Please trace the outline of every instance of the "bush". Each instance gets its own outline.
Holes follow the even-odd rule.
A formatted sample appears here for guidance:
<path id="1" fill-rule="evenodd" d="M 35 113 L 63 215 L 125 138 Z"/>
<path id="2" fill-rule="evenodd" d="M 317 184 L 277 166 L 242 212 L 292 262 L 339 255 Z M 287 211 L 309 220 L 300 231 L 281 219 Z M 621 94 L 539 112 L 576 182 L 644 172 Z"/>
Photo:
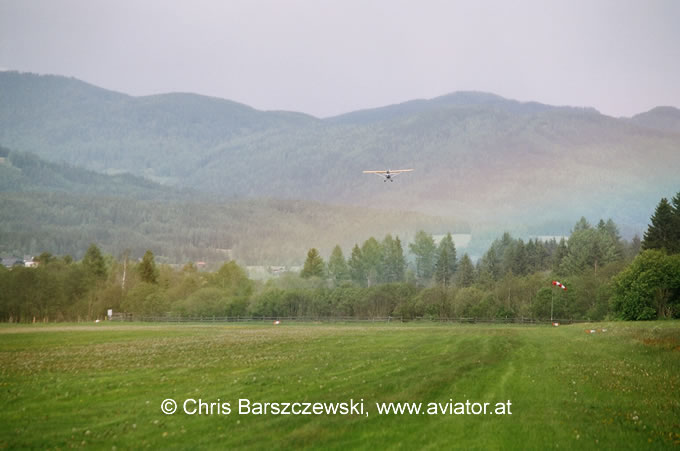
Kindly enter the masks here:
<path id="1" fill-rule="evenodd" d="M 664 251 L 654 250 L 646 250 L 635 258 L 633 262 L 614 279 L 614 294 L 612 302 L 612 309 L 619 318 L 627 320 L 651 320 L 657 318 L 680 317 L 680 255 L 666 255 Z"/>
<path id="2" fill-rule="evenodd" d="M 158 315 L 167 312 L 167 306 L 161 289 L 156 284 L 145 282 L 140 282 L 131 289 L 127 294 L 121 305 L 124 311 L 142 315 Z"/>
<path id="3" fill-rule="evenodd" d="M 195 317 L 207 316 L 224 317 L 230 317 L 245 316 L 247 312 L 247 298 L 236 296 L 229 296 L 226 291 L 215 287 L 206 287 L 198 290 L 191 295 L 185 300 L 178 303 L 175 308 L 177 314 Z"/>

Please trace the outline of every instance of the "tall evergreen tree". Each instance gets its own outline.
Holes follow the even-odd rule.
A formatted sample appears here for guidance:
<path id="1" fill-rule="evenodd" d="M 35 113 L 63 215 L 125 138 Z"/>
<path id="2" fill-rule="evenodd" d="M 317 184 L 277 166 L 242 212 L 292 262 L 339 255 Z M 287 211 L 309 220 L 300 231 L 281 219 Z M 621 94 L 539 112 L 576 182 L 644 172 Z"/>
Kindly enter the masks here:
<path id="1" fill-rule="evenodd" d="M 432 236 L 421 230 L 415 234 L 414 242 L 409 245 L 410 252 L 414 254 L 416 258 L 416 277 L 419 284 L 424 285 L 428 283 L 431 280 L 434 270 L 436 247 Z"/>
<path id="2" fill-rule="evenodd" d="M 568 240 L 568 251 L 561 264 L 560 269 L 562 274 L 576 274 L 588 267 L 596 268 L 601 264 L 602 258 L 602 253 L 597 239 L 598 235 L 597 229 L 589 228 L 575 228 Z"/>
<path id="3" fill-rule="evenodd" d="M 403 248 L 402 243 L 398 236 L 396 236 L 393 245 L 392 255 L 393 267 L 393 273 L 395 277 L 395 281 L 401 282 L 406 280 L 406 270 L 407 266 Z"/>
<path id="4" fill-rule="evenodd" d="M 328 274 L 330 279 L 337 283 L 341 281 L 349 279 L 349 270 L 340 246 L 336 245 L 333 250 L 329 258 L 328 265 Z"/>
<path id="5" fill-rule="evenodd" d="M 474 282 L 475 278 L 474 271 L 474 267 L 473 263 L 466 252 L 461 259 L 458 266 L 457 275 L 456 280 L 458 285 L 462 287 L 467 287 L 471 286 Z"/>
<path id="6" fill-rule="evenodd" d="M 144 255 L 138 267 L 139 274 L 142 281 L 147 283 L 156 284 L 158 281 L 158 271 L 156 267 L 154 255 L 151 250 L 147 250 Z"/>
<path id="7" fill-rule="evenodd" d="M 489 282 L 499 280 L 502 272 L 502 260 L 497 253 L 497 246 L 492 245 L 484 255 L 480 262 L 480 277 Z"/>
<path id="8" fill-rule="evenodd" d="M 641 240 L 638 234 L 635 234 L 630 243 L 627 249 L 627 257 L 629 258 L 633 258 L 639 254 L 641 249 Z"/>
<path id="9" fill-rule="evenodd" d="M 406 264 L 401 243 L 398 237 L 394 238 L 389 234 L 384 239 L 381 246 L 382 250 L 382 260 L 381 281 L 385 283 L 399 282 L 404 280 Z"/>
<path id="10" fill-rule="evenodd" d="M 441 240 L 439 247 L 440 250 L 446 248 L 448 255 L 447 263 L 449 271 L 453 274 L 455 274 L 457 267 L 457 253 L 454 241 L 450 232 Z"/>
<path id="11" fill-rule="evenodd" d="M 383 240 L 380 244 L 381 252 L 381 259 L 379 273 L 379 283 L 389 283 L 394 281 L 391 273 L 392 271 L 391 267 L 393 263 L 391 260 L 391 256 L 392 250 L 394 244 L 394 240 L 391 234 L 387 234 Z"/>
<path id="12" fill-rule="evenodd" d="M 536 263 L 537 265 L 534 271 L 549 269 L 550 267 L 550 252 L 547 245 L 542 241 L 535 239 L 536 252 Z M 553 242 L 556 243 L 554 239 L 553 238 Z"/>
<path id="13" fill-rule="evenodd" d="M 576 224 L 574 228 L 572 233 L 575 232 L 592 229 L 592 227 L 585 217 L 581 217 L 579 221 Z"/>
<path id="14" fill-rule="evenodd" d="M 621 238 L 618 227 L 610 217 L 604 227 L 602 240 L 605 244 L 605 258 L 609 261 L 613 261 L 622 259 L 624 255 L 624 244 Z"/>
<path id="15" fill-rule="evenodd" d="M 562 273 L 560 269 L 562 264 L 564 260 L 568 254 L 568 249 L 565 238 L 561 238 L 554 253 L 552 261 L 552 267 L 553 271 L 559 274 Z"/>
<path id="16" fill-rule="evenodd" d="M 506 256 L 505 260 L 508 265 L 508 271 L 505 271 L 517 275 L 526 275 L 528 271 L 528 262 L 525 244 L 522 239 L 518 239 L 508 248 L 509 252 L 509 258 Z"/>
<path id="17" fill-rule="evenodd" d="M 497 249 L 497 254 L 500 256 L 504 256 L 505 250 L 513 244 L 514 240 L 509 232 L 504 232 L 500 240 L 495 240 L 494 244 L 496 245 Z"/>
<path id="18" fill-rule="evenodd" d="M 565 274 L 576 274 L 589 267 L 597 272 L 599 268 L 622 258 L 623 254 L 623 248 L 616 225 L 611 220 L 606 223 L 601 219 L 595 228 L 582 226 L 584 219 L 582 218 L 576 225 L 568 241 L 568 253 L 561 263 L 561 271 Z"/>
<path id="19" fill-rule="evenodd" d="M 317 277 L 324 277 L 324 262 L 316 248 L 311 248 L 308 252 L 307 257 L 302 270 L 300 276 L 304 278 Z"/>
<path id="20" fill-rule="evenodd" d="M 95 244 L 91 244 L 87 250 L 83 258 L 82 263 L 87 272 L 95 278 L 98 279 L 102 279 L 106 277 L 106 266 L 103 255 L 100 250 Z M 44 258 L 47 263 L 48 258 Z"/>
<path id="21" fill-rule="evenodd" d="M 441 241 L 437 250 L 437 260 L 435 264 L 435 272 L 434 274 L 436 282 L 442 285 L 447 286 L 451 284 L 457 268 L 456 248 L 450 233 L 448 233 Z"/>
<path id="22" fill-rule="evenodd" d="M 536 242 L 530 238 L 525 247 L 526 252 L 527 270 L 530 274 L 531 273 L 538 271 L 540 267 L 539 263 L 538 246 L 539 244 L 537 239 Z"/>
<path id="23" fill-rule="evenodd" d="M 366 278 L 366 282 L 369 287 L 380 281 L 382 270 L 382 250 L 379 242 L 373 237 L 371 237 L 363 243 L 361 250 L 363 266 Z"/>
<path id="24" fill-rule="evenodd" d="M 673 227 L 674 232 L 672 235 L 672 240 L 674 244 L 672 251 L 674 253 L 680 252 L 680 191 L 672 198 L 673 218 L 674 216 Z"/>
<path id="25" fill-rule="evenodd" d="M 494 249 L 494 253 L 497 259 L 498 265 L 496 269 L 498 272 L 497 278 L 512 271 L 512 260 L 514 252 L 515 241 L 508 232 L 504 232 L 501 238 L 494 241 L 490 247 Z M 483 268 L 484 264 L 483 263 L 479 269 Z"/>
<path id="26" fill-rule="evenodd" d="M 438 253 L 438 258 L 435 264 L 435 270 L 434 274 L 435 280 L 438 284 L 445 286 L 449 286 L 452 280 L 453 274 L 450 270 L 448 264 L 449 256 L 449 252 L 447 248 L 441 248 Z"/>
<path id="27" fill-rule="evenodd" d="M 680 214 L 680 191 L 672 198 L 671 202 L 673 207 L 674 213 L 679 214 Z"/>
<path id="28" fill-rule="evenodd" d="M 677 217 L 673 207 L 666 198 L 662 198 L 657 206 L 654 214 L 650 220 L 651 222 L 644 236 L 642 243 L 642 249 L 646 250 L 651 249 L 665 249 L 671 253 L 680 251 L 675 236 L 679 233 L 676 229 Z"/>
<path id="29" fill-rule="evenodd" d="M 356 243 L 352 250 L 350 258 L 348 261 L 348 267 L 351 280 L 357 284 L 361 286 L 365 286 L 367 281 L 366 275 L 364 267 L 363 257 L 361 249 Z"/>

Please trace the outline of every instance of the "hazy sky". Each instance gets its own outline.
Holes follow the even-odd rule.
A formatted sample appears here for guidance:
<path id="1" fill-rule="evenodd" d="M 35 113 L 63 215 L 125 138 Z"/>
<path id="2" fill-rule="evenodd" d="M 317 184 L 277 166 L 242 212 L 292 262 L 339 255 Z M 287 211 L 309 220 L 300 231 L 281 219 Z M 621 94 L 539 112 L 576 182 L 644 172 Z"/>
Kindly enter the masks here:
<path id="1" fill-rule="evenodd" d="M 662 104 L 680 107 L 680 0 L 457 1 L 339 0 L 148 1 L 138 0 L 0 0 L 0 69 L 72 76 L 102 87 L 134 95 L 181 91 L 227 98 L 258 108 L 299 111 L 322 117 L 419 98 L 429 98 L 460 90 L 475 90 L 492 92 L 510 98 L 562 105 L 592 106 L 608 115 L 629 116 Z"/>

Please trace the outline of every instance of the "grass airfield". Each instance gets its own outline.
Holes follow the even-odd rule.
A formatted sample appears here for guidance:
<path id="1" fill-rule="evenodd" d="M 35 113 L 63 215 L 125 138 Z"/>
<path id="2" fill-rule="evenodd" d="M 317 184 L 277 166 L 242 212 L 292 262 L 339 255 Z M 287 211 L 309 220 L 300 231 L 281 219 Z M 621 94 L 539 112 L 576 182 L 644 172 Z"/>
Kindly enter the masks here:
<path id="1" fill-rule="evenodd" d="M 680 321 L 635 323 L 617 322 L 554 327 L 546 326 L 429 324 L 239 324 L 183 325 L 115 324 L 0 325 L 0 448 L 196 448 L 443 449 L 515 449 L 578 448 L 663 449 L 680 445 Z M 252 404 L 270 402 L 327 403 L 363 400 L 364 413 L 303 415 L 239 414 L 239 399 L 248 399 Z M 469 403 L 511 403 L 510 414 L 427 414 L 428 403 Z M 423 403 L 421 414 L 378 414 L 377 402 Z M 182 405 L 188 398 L 231 408 L 229 413 L 215 407 L 212 414 L 186 414 Z M 163 414 L 161 404 L 169 398 L 179 403 L 173 415 Z M 586 329 L 608 329 L 594 334 L 585 333 Z"/>

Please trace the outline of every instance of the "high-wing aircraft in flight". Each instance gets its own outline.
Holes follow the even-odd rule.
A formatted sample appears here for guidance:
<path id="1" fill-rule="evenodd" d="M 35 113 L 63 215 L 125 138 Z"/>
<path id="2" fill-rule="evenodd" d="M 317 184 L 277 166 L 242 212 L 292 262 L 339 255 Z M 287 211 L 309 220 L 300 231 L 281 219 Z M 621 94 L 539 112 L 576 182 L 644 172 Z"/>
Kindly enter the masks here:
<path id="1" fill-rule="evenodd" d="M 388 169 L 389 170 L 372 170 L 362 171 L 365 173 L 375 174 L 383 178 L 385 183 L 388 180 L 392 182 L 394 177 L 400 174 L 406 172 L 410 172 L 414 169 L 408 169 L 392 170 Z"/>

